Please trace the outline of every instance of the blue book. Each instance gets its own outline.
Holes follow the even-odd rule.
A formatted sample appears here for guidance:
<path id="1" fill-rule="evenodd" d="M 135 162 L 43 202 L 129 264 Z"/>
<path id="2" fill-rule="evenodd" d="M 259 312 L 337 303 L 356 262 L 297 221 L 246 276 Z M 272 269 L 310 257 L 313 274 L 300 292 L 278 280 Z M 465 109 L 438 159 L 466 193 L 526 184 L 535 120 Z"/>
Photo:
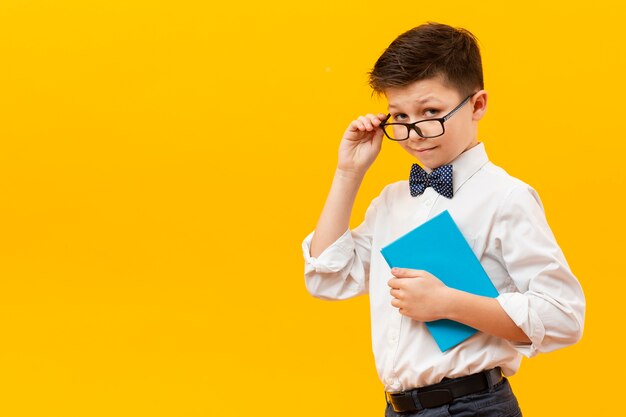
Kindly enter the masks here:
<path id="1" fill-rule="evenodd" d="M 444 211 L 381 249 L 382 254 L 390 267 L 408 268 L 427 271 L 437 277 L 446 285 L 453 288 L 478 295 L 496 298 L 499 294 L 448 211 Z M 476 329 L 454 321 L 443 319 L 425 323 L 428 329 L 442 352 L 455 346 L 476 333 Z"/>

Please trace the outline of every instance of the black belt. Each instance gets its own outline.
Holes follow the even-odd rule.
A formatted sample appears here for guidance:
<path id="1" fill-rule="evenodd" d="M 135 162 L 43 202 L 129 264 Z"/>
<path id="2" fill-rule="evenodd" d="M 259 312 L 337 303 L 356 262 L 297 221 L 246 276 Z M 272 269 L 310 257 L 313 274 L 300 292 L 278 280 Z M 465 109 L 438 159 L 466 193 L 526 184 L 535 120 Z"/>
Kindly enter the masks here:
<path id="1" fill-rule="evenodd" d="M 393 406 L 394 411 L 399 413 L 420 411 L 425 408 L 431 408 L 450 403 L 456 398 L 486 390 L 491 386 L 498 384 L 503 379 L 500 366 L 495 368 L 475 374 L 451 379 L 445 379 L 439 383 L 424 387 L 402 392 L 386 392 L 386 401 Z"/>

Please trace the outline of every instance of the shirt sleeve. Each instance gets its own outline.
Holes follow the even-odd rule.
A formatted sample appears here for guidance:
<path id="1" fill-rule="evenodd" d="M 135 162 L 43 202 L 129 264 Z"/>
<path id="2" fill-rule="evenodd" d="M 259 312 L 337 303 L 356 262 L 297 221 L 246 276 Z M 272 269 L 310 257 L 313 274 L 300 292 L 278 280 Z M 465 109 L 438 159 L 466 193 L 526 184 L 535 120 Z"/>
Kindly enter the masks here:
<path id="1" fill-rule="evenodd" d="M 541 201 L 534 189 L 524 185 L 514 189 L 502 205 L 494 228 L 496 243 L 500 248 L 503 261 L 517 291 L 503 293 L 498 296 L 498 301 L 505 311 L 530 339 L 531 344 L 516 344 L 516 350 L 530 358 L 540 352 L 552 351 L 575 343 L 581 338 L 584 324 L 585 300 L 580 284 L 570 269 L 562 252 L 546 220 Z"/>
<path id="2" fill-rule="evenodd" d="M 372 233 L 377 212 L 377 206 L 380 200 L 380 195 L 372 201 L 366 212 L 364 221 L 357 227 L 352 230 L 347 230 L 332 244 L 317 257 L 311 257 L 310 252 L 310 245 L 315 232 L 310 233 L 303 241 L 302 246 L 305 263 L 304 277 L 307 290 L 314 296 L 323 299 L 331 300 L 348 299 L 368 292 L 369 276 L 372 240 Z"/>

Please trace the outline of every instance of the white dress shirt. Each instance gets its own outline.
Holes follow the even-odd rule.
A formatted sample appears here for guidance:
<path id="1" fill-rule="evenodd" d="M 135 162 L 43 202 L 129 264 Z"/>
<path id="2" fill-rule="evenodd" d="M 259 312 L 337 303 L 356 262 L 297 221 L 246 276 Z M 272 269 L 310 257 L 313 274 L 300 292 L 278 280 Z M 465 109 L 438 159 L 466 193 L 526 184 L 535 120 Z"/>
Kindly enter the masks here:
<path id="1" fill-rule="evenodd" d="M 307 289 L 312 295 L 324 299 L 344 299 L 368 293 L 370 297 L 372 342 L 378 375 L 388 391 L 401 391 L 437 383 L 445 377 L 457 377 L 500 366 L 507 377 L 518 371 L 522 355 L 529 357 L 539 352 L 551 351 L 577 342 L 582 335 L 585 305 L 584 295 L 547 223 L 541 202 L 535 190 L 489 161 L 483 144 L 479 143 L 453 160 L 454 197 L 448 200 L 429 187 L 419 197 L 411 197 L 407 180 L 389 184 L 371 203 L 361 224 L 352 231 L 348 230 L 316 258 L 310 256 L 310 245 L 314 232 L 307 236 L 302 245 L 305 262 L 305 280 Z M 449 211 L 498 291 L 497 299 L 504 310 L 531 340 L 531 344 L 519 344 L 479 332 L 455 347 L 442 353 L 423 323 L 401 315 L 391 304 L 392 299 L 387 282 L 392 276 L 389 267 L 380 253 L 380 249 L 444 210 Z"/>

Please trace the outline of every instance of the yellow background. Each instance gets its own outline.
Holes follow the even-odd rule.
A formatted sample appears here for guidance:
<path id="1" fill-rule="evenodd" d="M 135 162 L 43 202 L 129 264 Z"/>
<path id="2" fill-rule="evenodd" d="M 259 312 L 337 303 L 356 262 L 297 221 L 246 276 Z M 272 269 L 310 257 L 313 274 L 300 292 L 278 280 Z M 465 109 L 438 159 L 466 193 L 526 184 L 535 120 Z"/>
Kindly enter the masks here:
<path id="1" fill-rule="evenodd" d="M 333 175 L 338 142 L 347 124 L 359 114 L 386 109 L 384 101 L 371 97 L 365 75 L 385 47 L 401 32 L 430 20 L 468 28 L 480 39 L 490 108 L 479 130 L 492 160 L 539 190 L 554 231 L 588 298 L 585 338 L 577 346 L 525 361 L 512 382 L 526 416 L 614 415 L 613 404 L 622 398 L 623 359 L 624 253 L 624 133 L 624 8 L 616 2 L 484 2 L 343 1 L 272 2 L 1 0 L 0 13 L 0 416 L 382 416 L 384 401 L 371 354 L 367 297 L 331 304 L 310 297 L 304 288 L 301 241 L 315 226 Z M 388 183 L 407 177 L 411 159 L 389 141 L 363 183 L 353 214 L 352 226 L 358 225 L 370 200 Z"/>

